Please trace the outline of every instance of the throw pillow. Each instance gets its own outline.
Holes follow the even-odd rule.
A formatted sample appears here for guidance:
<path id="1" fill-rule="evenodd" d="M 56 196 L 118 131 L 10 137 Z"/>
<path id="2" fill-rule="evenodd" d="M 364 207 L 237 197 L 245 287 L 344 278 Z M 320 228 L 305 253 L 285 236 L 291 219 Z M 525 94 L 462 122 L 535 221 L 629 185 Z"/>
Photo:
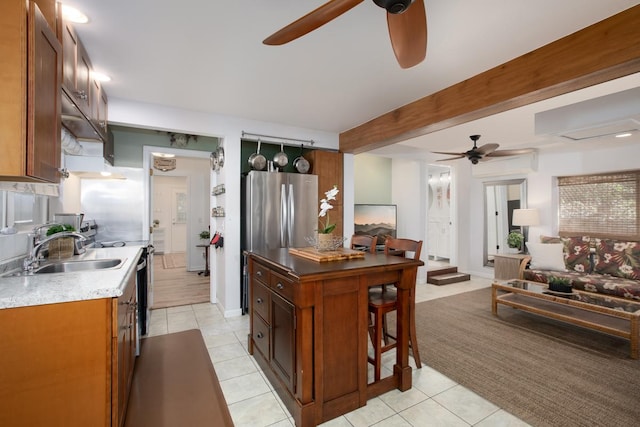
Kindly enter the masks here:
<path id="1" fill-rule="evenodd" d="M 530 268 L 532 269 L 560 271 L 566 271 L 564 260 L 563 251 L 564 245 L 561 243 L 537 243 L 527 242 L 526 245 L 529 252 L 532 258 Z"/>
<path id="2" fill-rule="evenodd" d="M 561 239 L 565 247 L 565 265 L 568 270 L 583 273 L 591 273 L 593 268 L 590 259 L 590 237 L 586 236 L 578 236 L 574 237 L 563 237 Z"/>
<path id="3" fill-rule="evenodd" d="M 631 279 L 640 279 L 640 242 L 603 239 L 599 239 L 596 249 L 598 257 L 598 261 L 594 268 L 594 273 L 604 274 Z"/>

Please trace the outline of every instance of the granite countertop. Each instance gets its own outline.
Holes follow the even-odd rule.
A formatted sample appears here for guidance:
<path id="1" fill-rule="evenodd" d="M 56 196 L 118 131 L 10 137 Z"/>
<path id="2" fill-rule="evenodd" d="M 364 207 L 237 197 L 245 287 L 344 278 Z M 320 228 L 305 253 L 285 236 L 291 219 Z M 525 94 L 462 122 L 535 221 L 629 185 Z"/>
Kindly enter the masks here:
<path id="1" fill-rule="evenodd" d="M 119 258 L 124 262 L 118 267 L 85 271 L 28 275 L 12 277 L 0 277 L 0 309 L 68 302 L 104 298 L 111 298 L 121 296 L 130 274 L 135 274 L 138 259 L 142 251 L 143 246 L 128 245 L 123 247 L 107 248 L 88 248 L 84 254 L 63 261 L 107 259 Z"/>

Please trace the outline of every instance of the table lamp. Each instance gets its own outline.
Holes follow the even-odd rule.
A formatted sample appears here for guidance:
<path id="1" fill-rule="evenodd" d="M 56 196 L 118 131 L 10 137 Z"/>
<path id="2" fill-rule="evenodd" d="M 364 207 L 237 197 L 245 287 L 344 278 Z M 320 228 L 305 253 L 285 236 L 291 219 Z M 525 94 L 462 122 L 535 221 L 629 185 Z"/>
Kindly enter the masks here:
<path id="1" fill-rule="evenodd" d="M 512 224 L 515 226 L 520 226 L 524 237 L 524 242 L 528 241 L 528 227 L 531 226 L 539 225 L 540 222 L 539 217 L 539 213 L 537 209 L 514 209 L 513 211 Z M 521 249 L 526 253 L 526 246 Z"/>

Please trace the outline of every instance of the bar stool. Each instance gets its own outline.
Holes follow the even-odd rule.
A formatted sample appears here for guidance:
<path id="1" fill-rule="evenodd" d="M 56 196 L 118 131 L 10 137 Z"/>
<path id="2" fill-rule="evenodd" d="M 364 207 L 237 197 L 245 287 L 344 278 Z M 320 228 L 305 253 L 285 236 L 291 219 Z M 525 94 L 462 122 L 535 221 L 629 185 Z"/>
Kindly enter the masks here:
<path id="1" fill-rule="evenodd" d="M 397 347 L 396 336 L 389 333 L 386 320 L 386 314 L 397 310 L 397 294 L 396 290 L 386 289 L 391 285 L 383 285 L 382 290 L 371 290 L 369 293 L 368 310 L 373 318 L 370 333 L 374 350 L 374 357 L 367 360 L 374 365 L 374 377 L 376 381 L 380 380 L 382 353 Z M 423 242 L 406 239 L 387 238 L 385 242 L 385 254 L 405 257 L 408 251 L 413 253 L 412 259 L 419 261 Z M 421 364 L 416 337 L 415 322 L 415 291 L 413 287 L 410 293 L 409 316 L 410 320 L 409 337 L 409 342 L 417 368 L 421 368 Z M 394 342 L 389 342 L 390 338 Z"/>

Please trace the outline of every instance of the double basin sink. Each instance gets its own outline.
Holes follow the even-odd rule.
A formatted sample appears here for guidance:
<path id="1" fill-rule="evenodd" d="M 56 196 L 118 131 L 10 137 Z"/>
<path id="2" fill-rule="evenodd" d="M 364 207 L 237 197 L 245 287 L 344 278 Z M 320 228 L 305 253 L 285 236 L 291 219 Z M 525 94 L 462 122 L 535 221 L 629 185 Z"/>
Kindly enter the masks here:
<path id="1" fill-rule="evenodd" d="M 23 271 L 11 271 L 1 276 L 3 277 L 20 276 L 30 274 L 40 274 L 63 273 L 85 271 L 118 268 L 122 266 L 125 260 L 117 258 L 109 258 L 105 259 L 71 260 L 64 260 L 51 262 L 43 265 L 33 270 L 31 273 Z"/>

